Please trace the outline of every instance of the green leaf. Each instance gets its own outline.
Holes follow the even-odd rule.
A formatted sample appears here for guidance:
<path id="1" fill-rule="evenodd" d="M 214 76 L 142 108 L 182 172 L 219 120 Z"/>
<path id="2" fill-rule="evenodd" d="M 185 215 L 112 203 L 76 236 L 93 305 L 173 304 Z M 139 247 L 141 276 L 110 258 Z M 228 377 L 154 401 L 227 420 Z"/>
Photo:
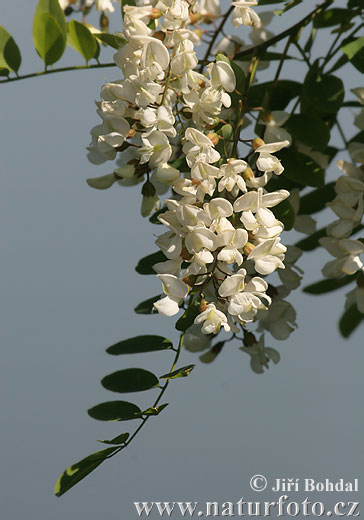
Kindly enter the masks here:
<path id="1" fill-rule="evenodd" d="M 91 455 L 74 464 L 65 470 L 59 478 L 56 484 L 54 492 L 57 497 L 61 496 L 88 475 L 113 453 L 120 449 L 119 447 L 110 447 L 112 448 L 107 448 Z"/>
<path id="2" fill-rule="evenodd" d="M 118 371 L 104 377 L 101 382 L 102 386 L 110 391 L 123 393 L 144 391 L 159 386 L 158 378 L 152 373 L 143 369 L 135 368 L 131 368 Z"/>
<path id="3" fill-rule="evenodd" d="M 289 231 L 293 228 L 295 220 L 295 213 L 291 204 L 287 200 L 283 200 L 283 201 L 273 208 L 271 208 L 276 218 L 281 221 L 284 225 L 285 231 Z"/>
<path id="4" fill-rule="evenodd" d="M 172 341 L 168 339 L 161 336 L 155 335 L 143 335 L 121 341 L 107 348 L 106 352 L 112 355 L 131 354 L 137 353 L 141 353 L 171 349 L 173 346 Z"/>
<path id="5" fill-rule="evenodd" d="M 48 13 L 43 11 L 36 12 L 33 22 L 33 39 L 34 45 L 39 55 L 44 62 L 46 66 L 52 65 L 62 57 L 66 46 L 66 39 L 62 30 L 57 20 Z"/>
<path id="6" fill-rule="evenodd" d="M 279 80 L 272 92 L 270 107 L 271 110 L 284 110 L 291 100 L 299 96 L 302 88 L 302 84 L 298 82 L 289 80 Z M 251 107 L 263 106 L 265 97 L 267 96 L 273 82 L 268 82 L 250 87 L 248 95 L 248 105 Z"/>
<path id="7" fill-rule="evenodd" d="M 303 106 L 312 106 L 320 113 L 336 113 L 342 105 L 344 100 L 344 86 L 342 80 L 336 76 L 324 74 L 321 75 L 315 67 L 307 75 L 302 88 L 302 94 Z"/>
<path id="8" fill-rule="evenodd" d="M 360 37 L 353 42 L 349 43 L 341 49 L 348 58 L 353 66 L 358 70 L 364 74 L 364 37 Z"/>
<path id="9" fill-rule="evenodd" d="M 103 190 L 110 188 L 116 181 L 117 180 L 115 177 L 114 173 L 110 174 L 108 174 L 100 177 L 94 178 L 90 178 L 86 181 L 89 186 L 96 189 Z"/>
<path id="10" fill-rule="evenodd" d="M 287 2 L 283 9 L 274 11 L 274 14 L 281 16 L 283 13 L 295 7 L 301 3 L 302 3 L 303 0 L 289 0 L 291 1 Z"/>
<path id="11" fill-rule="evenodd" d="M 141 411 L 141 415 L 148 415 L 146 416 L 155 415 L 159 415 L 161 411 L 167 407 L 169 403 L 165 403 L 156 407 L 151 407 L 142 412 Z"/>
<path id="12" fill-rule="evenodd" d="M 325 180 L 325 172 L 314 160 L 307 156 L 296 151 L 293 146 L 288 149 L 283 150 L 279 153 L 279 157 L 284 167 L 284 171 L 283 175 L 287 178 L 303 186 L 319 187 L 324 186 Z"/>
<path id="13" fill-rule="evenodd" d="M 306 238 L 303 239 L 294 244 L 297 247 L 301 249 L 306 252 L 311 251 L 321 246 L 318 240 L 326 235 L 326 228 L 322 228 Z M 364 228 L 362 224 L 353 229 L 352 235 L 356 234 L 359 231 Z"/>
<path id="14" fill-rule="evenodd" d="M 182 316 L 176 321 L 175 328 L 179 331 L 184 332 L 193 324 L 195 319 L 200 312 L 200 299 L 196 298 L 192 303 L 186 310 Z"/>
<path id="15" fill-rule="evenodd" d="M 181 153 L 175 160 L 170 163 L 171 166 L 183 172 L 187 172 L 190 171 L 190 167 L 187 164 L 185 155 Z"/>
<path id="16" fill-rule="evenodd" d="M 352 17 L 356 15 L 356 13 L 353 13 L 351 9 L 339 8 L 334 8 L 322 11 L 316 15 L 313 21 L 314 28 L 322 28 L 329 27 L 345 23 L 349 21 Z"/>
<path id="17" fill-rule="evenodd" d="M 110 401 L 99 404 L 93 407 L 88 410 L 88 415 L 93 418 L 98 420 L 105 421 L 125 421 L 139 418 L 139 415 L 141 411 L 139 407 L 135 404 L 124 401 Z"/>
<path id="18" fill-rule="evenodd" d="M 307 286 L 303 288 L 303 292 L 314 295 L 315 294 L 321 294 L 334 291 L 352 282 L 356 279 L 356 275 L 347 275 L 343 277 L 338 279 L 327 279 L 316 282 Z"/>
<path id="19" fill-rule="evenodd" d="M 333 200 L 336 195 L 334 188 L 335 186 L 335 182 L 331 182 L 322 187 L 312 191 L 301 197 L 299 210 L 298 213 L 300 215 L 310 215 L 318 212 L 326 208 L 326 203 Z"/>
<path id="20" fill-rule="evenodd" d="M 339 323 L 339 329 L 341 333 L 344 338 L 348 338 L 352 333 L 360 324 L 364 319 L 364 314 L 360 313 L 355 303 L 347 309 L 345 311 L 341 317 Z"/>
<path id="21" fill-rule="evenodd" d="M 158 251 L 154 253 L 142 258 L 138 263 L 135 269 L 139 274 L 145 275 L 156 274 L 152 266 L 157 263 L 166 261 L 167 259 L 162 251 Z"/>
<path id="22" fill-rule="evenodd" d="M 349 60 L 353 60 L 351 59 L 363 48 L 364 44 L 364 37 L 360 37 L 342 47 L 341 48 L 342 52 L 347 56 Z"/>
<path id="23" fill-rule="evenodd" d="M 158 313 L 154 307 L 153 304 L 159 300 L 161 296 L 162 295 L 158 295 L 144 301 L 140 303 L 134 308 L 134 312 L 138 314 L 158 314 Z"/>
<path id="24" fill-rule="evenodd" d="M 95 37 L 103 43 L 115 49 L 118 49 L 122 47 L 126 42 L 126 40 L 118 36 L 108 33 L 97 32 L 93 33 L 94 36 Z"/>
<path id="25" fill-rule="evenodd" d="M 110 440 L 99 440 L 99 442 L 106 444 L 118 445 L 123 444 L 126 442 L 130 435 L 129 433 L 123 433 Z"/>
<path id="26" fill-rule="evenodd" d="M 187 377 L 196 365 L 192 364 L 191 364 L 176 370 L 170 373 L 160 376 L 160 379 L 173 379 L 181 377 Z"/>
<path id="27" fill-rule="evenodd" d="M 234 130 L 231 124 L 224 124 L 216 133 L 222 137 L 216 147 L 218 152 L 226 157 L 230 157 L 230 153 L 232 148 L 232 142 L 234 135 Z"/>
<path id="28" fill-rule="evenodd" d="M 21 62 L 21 56 L 19 48 L 10 33 L 4 28 L 0 25 L 0 69 L 7 69 L 11 71 L 18 72 Z"/>
<path id="29" fill-rule="evenodd" d="M 204 363 L 209 363 L 213 362 L 221 351 L 225 344 L 225 341 L 221 341 L 217 343 L 212 347 L 212 348 L 203 354 L 199 357 L 200 361 Z"/>
<path id="30" fill-rule="evenodd" d="M 64 36 L 64 39 L 66 39 L 67 25 L 65 17 L 64 12 L 61 7 L 58 0 L 39 0 L 35 12 L 35 16 L 43 12 L 49 13 L 58 23 Z"/>
<path id="31" fill-rule="evenodd" d="M 285 124 L 285 128 L 292 134 L 293 138 L 310 147 L 315 150 L 324 151 L 327 147 L 330 137 L 330 131 L 328 126 L 321 118 L 316 115 L 308 114 L 292 114 Z"/>
<path id="32" fill-rule="evenodd" d="M 71 20 L 68 25 L 69 33 L 71 39 L 74 47 L 85 59 L 86 63 L 95 56 L 97 48 L 96 42 L 94 37 L 88 28 L 83 24 L 75 20 Z"/>

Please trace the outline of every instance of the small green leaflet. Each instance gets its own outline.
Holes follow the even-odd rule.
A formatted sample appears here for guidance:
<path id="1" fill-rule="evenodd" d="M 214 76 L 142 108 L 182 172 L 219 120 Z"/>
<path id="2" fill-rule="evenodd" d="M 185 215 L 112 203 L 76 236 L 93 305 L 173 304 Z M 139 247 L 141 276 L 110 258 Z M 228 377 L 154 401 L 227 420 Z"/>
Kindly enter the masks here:
<path id="1" fill-rule="evenodd" d="M 106 421 L 125 421 L 139 418 L 141 410 L 137 405 L 124 401 L 110 401 L 108 402 L 101 403 L 93 407 L 88 410 L 88 415 L 93 418 L 97 420 Z"/>
<path id="2" fill-rule="evenodd" d="M 341 278 L 335 279 L 327 279 L 316 282 L 307 286 L 303 290 L 303 292 L 314 295 L 315 294 L 321 294 L 331 292 L 337 290 L 346 285 L 352 282 L 356 279 L 356 275 L 348 275 Z"/>
<path id="3" fill-rule="evenodd" d="M 176 370 L 170 373 L 160 376 L 160 379 L 173 379 L 181 377 L 187 377 L 193 369 L 196 366 L 193 364 L 191 364 Z"/>
<path id="4" fill-rule="evenodd" d="M 158 314 L 158 313 L 154 307 L 153 304 L 158 301 L 161 297 L 161 295 L 157 295 L 144 301 L 140 303 L 134 308 L 134 312 L 138 314 Z"/>
<path id="5" fill-rule="evenodd" d="M 19 48 L 10 33 L 4 28 L 0 25 L 0 69 L 6 69 L 10 71 L 18 72 L 21 62 L 21 56 Z"/>
<path id="6" fill-rule="evenodd" d="M 167 258 L 162 251 L 158 251 L 154 253 L 142 258 L 138 263 L 135 269 L 139 274 L 147 275 L 152 274 L 156 274 L 153 268 L 153 265 L 160 262 L 166 262 Z"/>
<path id="7" fill-rule="evenodd" d="M 94 37 L 88 28 L 83 24 L 75 20 L 71 20 L 68 25 L 68 28 L 72 47 L 80 53 L 85 59 L 87 64 L 95 55 L 97 50 L 97 45 L 96 41 Z"/>
<path id="8" fill-rule="evenodd" d="M 345 310 L 345 311 L 341 317 L 339 323 L 339 329 L 341 333 L 344 338 L 348 338 L 354 331 L 364 320 L 364 314 L 360 313 L 355 303 Z"/>
<path id="9" fill-rule="evenodd" d="M 153 415 L 154 416 L 159 415 L 161 411 L 167 407 L 169 403 L 165 403 L 156 407 L 151 407 L 142 412 L 141 411 L 141 415 L 145 415 L 149 416 Z"/>
<path id="10" fill-rule="evenodd" d="M 129 433 L 123 433 L 110 440 L 100 440 L 98 441 L 105 444 L 109 444 L 116 445 L 125 444 L 130 435 Z"/>

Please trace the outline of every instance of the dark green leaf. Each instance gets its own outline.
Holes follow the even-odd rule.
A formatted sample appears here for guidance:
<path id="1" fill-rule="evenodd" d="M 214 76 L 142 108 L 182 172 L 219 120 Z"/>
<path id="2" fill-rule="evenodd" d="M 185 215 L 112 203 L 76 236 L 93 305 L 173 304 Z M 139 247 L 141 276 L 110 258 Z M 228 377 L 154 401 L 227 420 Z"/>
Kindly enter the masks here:
<path id="1" fill-rule="evenodd" d="M 123 46 L 126 42 L 127 41 L 122 38 L 117 36 L 109 33 L 103 33 L 99 32 L 101 33 L 94 33 L 94 37 L 95 37 L 103 43 L 115 49 L 118 49 Z"/>
<path id="2" fill-rule="evenodd" d="M 159 385 L 157 377 L 152 373 L 143 369 L 135 368 L 130 368 L 118 371 L 104 377 L 101 382 L 102 386 L 110 391 L 122 393 L 144 391 L 155 387 Z"/>
<path id="3" fill-rule="evenodd" d="M 175 328 L 179 331 L 185 331 L 193 324 L 195 319 L 200 312 L 200 301 L 198 297 L 192 303 L 186 310 L 182 316 L 176 321 Z"/>
<path id="4" fill-rule="evenodd" d="M 300 95 L 302 87 L 301 83 L 289 80 L 279 80 L 272 92 L 270 107 L 271 110 L 284 110 L 291 100 Z M 272 85 L 272 82 L 268 82 L 250 87 L 248 95 L 248 103 L 250 107 L 264 106 L 264 101 Z"/>
<path id="5" fill-rule="evenodd" d="M 88 411 L 89 416 L 95 419 L 105 421 L 125 421 L 139 418 L 139 415 L 141 411 L 139 407 L 135 404 L 123 401 L 110 401 L 102 403 L 91 408 Z"/>
<path id="6" fill-rule="evenodd" d="M 46 66 L 51 65 L 58 61 L 63 54 L 66 46 L 66 39 L 57 20 L 48 13 L 44 11 L 36 12 L 33 22 L 33 41 L 36 49 Z"/>
<path id="7" fill-rule="evenodd" d="M 352 282 L 356 279 L 356 275 L 348 275 L 341 278 L 335 279 L 326 279 L 309 285 L 304 288 L 303 292 L 310 294 L 321 294 L 334 291 Z"/>
<path id="8" fill-rule="evenodd" d="M 72 46 L 84 57 L 87 62 L 94 57 L 97 49 L 96 41 L 94 37 L 88 28 L 83 24 L 75 20 L 71 20 L 68 25 L 69 33 L 71 39 L 73 44 Z"/>
<path id="9" fill-rule="evenodd" d="M 341 79 L 333 75 L 321 74 L 314 68 L 307 75 L 302 88 L 303 106 L 312 106 L 320 113 L 336 113 L 342 105 L 344 100 L 344 86 Z"/>
<path id="10" fill-rule="evenodd" d="M 150 222 L 157 225 L 162 225 L 162 224 L 158 219 L 157 217 L 167 211 L 168 209 L 165 205 L 164 207 L 154 213 L 149 219 Z"/>
<path id="11" fill-rule="evenodd" d="M 124 444 L 129 437 L 131 435 L 128 433 L 123 433 L 110 440 L 99 440 L 99 442 L 101 442 L 105 444 L 109 444 L 116 445 Z"/>
<path id="12" fill-rule="evenodd" d="M 138 314 L 158 314 L 153 305 L 153 304 L 159 300 L 161 296 L 157 294 L 157 296 L 151 298 L 144 301 L 140 303 L 135 307 L 134 312 Z"/>
<path id="13" fill-rule="evenodd" d="M 296 151 L 293 146 L 278 153 L 284 167 L 284 171 L 283 175 L 287 178 L 303 186 L 322 187 L 325 182 L 325 172 L 314 160 L 307 156 Z"/>
<path id="14" fill-rule="evenodd" d="M 221 341 L 217 343 L 207 352 L 206 352 L 199 357 L 200 361 L 204 363 L 209 363 L 213 362 L 221 351 L 225 344 L 225 341 Z"/>
<path id="15" fill-rule="evenodd" d="M 173 346 L 172 341 L 168 339 L 161 336 L 153 335 L 142 335 L 119 342 L 107 348 L 106 352 L 112 355 L 131 354 L 137 353 L 141 353 L 171 349 Z"/>
<path id="16" fill-rule="evenodd" d="M 276 218 L 281 221 L 284 225 L 285 230 L 288 231 L 292 229 L 294 225 L 295 219 L 295 213 L 291 205 L 288 200 L 284 200 L 272 209 Z"/>
<path id="17" fill-rule="evenodd" d="M 13 38 L 7 30 L 0 25 L 0 69 L 7 69 L 16 72 L 18 72 L 21 62 L 21 56 L 20 51 L 18 47 Z"/>
<path id="18" fill-rule="evenodd" d="M 170 373 L 160 376 L 160 379 L 172 379 L 182 377 L 187 377 L 196 365 L 192 364 L 191 364 L 176 370 Z"/>
<path id="19" fill-rule="evenodd" d="M 341 48 L 342 52 L 347 56 L 349 60 L 352 60 L 357 53 L 362 50 L 362 49 L 364 45 L 364 37 L 359 37 L 353 41 L 348 43 L 342 47 Z"/>
<path id="20" fill-rule="evenodd" d="M 293 114 L 285 124 L 285 128 L 292 134 L 293 138 L 310 147 L 315 150 L 324 151 L 328 144 L 330 137 L 330 131 L 328 127 L 322 119 L 316 115 L 308 114 Z"/>
<path id="21" fill-rule="evenodd" d="M 326 207 L 326 203 L 333 200 L 336 195 L 334 188 L 336 183 L 330 182 L 324 186 L 313 191 L 303 196 L 300 201 L 300 205 L 298 214 L 306 215 L 306 214 L 310 215 L 318 212 L 322 210 Z"/>
<path id="22" fill-rule="evenodd" d="M 157 263 L 166 261 L 167 259 L 162 251 L 158 251 L 143 258 L 139 261 L 135 269 L 139 274 L 147 275 L 152 274 L 156 274 L 152 266 Z"/>
<path id="23" fill-rule="evenodd" d="M 352 10 L 343 8 L 334 8 L 322 11 L 316 15 L 313 21 L 314 28 L 322 28 L 329 27 L 345 23 L 349 21 L 357 13 L 353 13 Z"/>
<path id="24" fill-rule="evenodd" d="M 352 333 L 360 324 L 364 319 L 364 314 L 360 313 L 355 303 L 347 309 L 345 311 L 341 317 L 339 323 L 339 329 L 341 333 L 344 338 L 348 338 Z"/>
<path id="25" fill-rule="evenodd" d="M 323 228 L 294 244 L 297 247 L 306 252 L 311 251 L 321 246 L 319 239 L 325 236 L 326 236 L 326 228 Z"/>
<path id="26" fill-rule="evenodd" d="M 107 448 L 91 455 L 74 464 L 64 471 L 64 472 L 57 481 L 54 492 L 56 496 L 61 496 L 84 478 L 95 469 L 112 454 L 120 448 L 118 447 L 110 447 L 112 448 Z"/>
<path id="27" fill-rule="evenodd" d="M 264 49 L 262 53 L 259 57 L 261 62 L 262 61 L 280 61 L 282 58 L 282 53 L 276 52 L 272 52 L 265 50 Z M 250 61 L 252 56 L 252 54 L 246 54 L 246 50 L 245 52 L 238 53 L 234 56 L 234 60 L 243 61 Z M 286 56 L 285 59 L 297 59 L 296 57 L 292 56 Z"/>

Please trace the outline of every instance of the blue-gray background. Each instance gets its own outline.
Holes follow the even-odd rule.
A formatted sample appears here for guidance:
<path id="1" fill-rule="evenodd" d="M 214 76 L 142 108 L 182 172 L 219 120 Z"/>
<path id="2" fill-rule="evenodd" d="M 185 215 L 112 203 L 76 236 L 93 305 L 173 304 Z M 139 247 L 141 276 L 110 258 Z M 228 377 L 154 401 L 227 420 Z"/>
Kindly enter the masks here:
<path id="1" fill-rule="evenodd" d="M 161 286 L 155 277 L 142 277 L 133 270 L 139 258 L 155 250 L 153 234 L 160 231 L 139 216 L 140 188 L 118 188 L 102 192 L 90 189 L 84 179 L 112 172 L 112 163 L 97 167 L 88 164 L 85 151 L 90 128 L 98 123 L 94 103 L 104 82 L 119 77 L 115 68 L 59 74 L 1 85 L 1 270 L 2 361 L 1 366 L 1 458 L 0 517 L 5 520 L 78 518 L 87 520 L 137 518 L 133 501 L 161 500 L 228 501 L 277 499 L 271 491 L 258 495 L 249 489 L 249 478 L 258 472 L 270 479 L 287 477 L 345 479 L 359 478 L 363 466 L 362 447 L 362 334 L 359 329 L 348 342 L 339 337 L 336 320 L 342 311 L 345 291 L 336 292 L 325 298 L 308 297 L 298 291 L 291 297 L 297 310 L 299 327 L 287 342 L 266 341 L 280 351 L 283 360 L 262 376 L 251 373 L 248 356 L 229 343 L 213 365 L 202 365 L 195 354 L 184 351 L 180 364 L 198 363 L 191 377 L 174 381 L 169 388 L 165 400 L 171 404 L 160 417 L 151 420 L 129 449 L 105 464 L 61 499 L 53 496 L 54 482 L 65 467 L 102 447 L 95 439 L 113 437 L 134 424 L 96 422 L 87 416 L 86 408 L 115 397 L 101 387 L 98 380 L 118 368 L 141 366 L 160 374 L 168 371 L 172 354 L 167 352 L 117 358 L 106 355 L 104 348 L 121 339 L 144 333 L 160 333 L 176 340 L 172 318 L 135 316 L 133 309 L 138 302 L 159 292 Z M 36 2 L 1 0 L 0 23 L 12 33 L 23 52 L 23 73 L 43 68 L 31 41 L 31 18 Z M 306 283 L 320 278 L 320 269 L 329 256 L 319 252 L 301 259 Z M 315 3 L 308 2 L 271 24 L 277 33 L 309 11 Z M 340 500 L 359 500 L 357 494 L 350 497 L 338 494 L 310 496 L 331 504 Z M 150 405 L 155 393 L 127 396 L 142 406 Z M 83 59 L 70 49 L 60 64 L 81 64 Z M 347 67 L 346 78 L 351 87 L 360 86 L 360 76 Z M 349 136 L 352 117 L 350 113 L 345 124 Z M 304 494 L 290 494 L 291 500 L 304 499 Z M 289 77 L 288 65 L 281 77 Z M 336 2 L 337 6 L 344 7 L 347 2 Z"/>

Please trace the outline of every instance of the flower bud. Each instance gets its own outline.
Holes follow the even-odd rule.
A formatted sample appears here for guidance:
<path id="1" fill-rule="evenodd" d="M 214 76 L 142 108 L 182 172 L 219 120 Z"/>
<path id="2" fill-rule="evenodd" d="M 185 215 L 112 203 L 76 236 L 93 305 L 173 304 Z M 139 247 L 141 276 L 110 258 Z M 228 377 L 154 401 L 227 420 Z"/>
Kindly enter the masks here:
<path id="1" fill-rule="evenodd" d="M 218 143 L 220 138 L 218 134 L 214 132 L 212 133 L 207 134 L 207 136 L 210 140 L 215 147 Z"/>
<path id="2" fill-rule="evenodd" d="M 261 146 L 265 144 L 265 142 L 260 138 L 254 138 L 252 142 L 252 146 L 254 150 L 255 150 Z"/>
<path id="3" fill-rule="evenodd" d="M 243 248 L 244 253 L 248 256 L 253 250 L 255 246 L 250 242 L 247 242 Z"/>
<path id="4" fill-rule="evenodd" d="M 243 178 L 246 180 L 253 179 L 255 177 L 254 173 L 250 167 L 247 167 L 245 171 L 242 174 Z"/>
<path id="5" fill-rule="evenodd" d="M 126 138 L 130 138 L 134 137 L 134 136 L 136 132 L 137 131 L 133 128 L 132 127 L 129 131 L 129 132 Z"/>
<path id="6" fill-rule="evenodd" d="M 202 299 L 200 305 L 200 313 L 204 312 L 207 308 L 208 306 L 208 302 L 204 299 Z"/>
<path id="7" fill-rule="evenodd" d="M 103 12 L 102 12 L 100 16 L 99 23 L 100 28 L 102 32 L 108 32 L 109 24 L 109 20 L 107 15 Z"/>
<path id="8" fill-rule="evenodd" d="M 148 197 L 154 197 L 155 193 L 156 195 L 156 190 L 153 184 L 148 180 L 143 184 L 141 192 L 143 196 Z"/>
<path id="9" fill-rule="evenodd" d="M 264 122 L 269 123 L 273 121 L 275 121 L 274 120 L 273 116 L 271 112 L 263 111 L 260 116 L 260 117 Z"/>
<path id="10" fill-rule="evenodd" d="M 152 14 L 151 12 L 150 18 L 153 20 L 160 18 L 162 15 L 162 14 L 161 10 L 154 7 L 152 9 Z"/>
<path id="11" fill-rule="evenodd" d="M 203 35 L 203 31 L 201 29 L 197 28 L 193 31 L 193 35 L 194 34 L 200 39 L 201 39 Z"/>
<path id="12" fill-rule="evenodd" d="M 200 13 L 196 12 L 197 13 L 190 12 L 189 14 L 191 23 L 194 24 L 198 23 L 201 20 L 202 16 Z"/>

